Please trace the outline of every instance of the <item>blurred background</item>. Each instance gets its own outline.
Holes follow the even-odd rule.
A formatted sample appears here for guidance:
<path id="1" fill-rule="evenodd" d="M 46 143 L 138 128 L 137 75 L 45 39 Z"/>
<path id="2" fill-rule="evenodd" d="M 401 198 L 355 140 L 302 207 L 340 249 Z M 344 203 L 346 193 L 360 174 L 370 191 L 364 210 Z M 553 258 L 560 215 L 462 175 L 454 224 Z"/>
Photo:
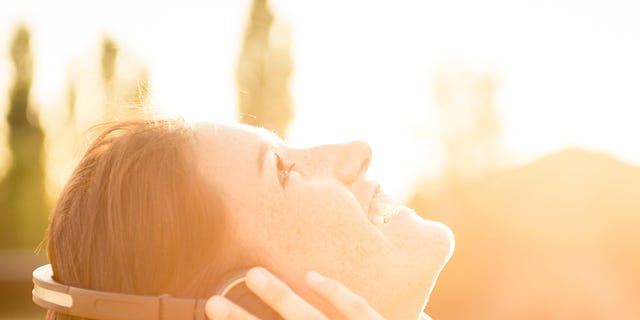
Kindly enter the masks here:
<path id="1" fill-rule="evenodd" d="M 31 270 L 47 261 L 45 251 L 36 253 L 46 228 L 48 214 L 87 142 L 82 132 L 99 121 L 114 118 L 124 110 L 151 109 L 192 120 L 239 121 L 269 128 L 297 147 L 363 138 L 375 151 L 369 177 L 379 180 L 387 191 L 426 217 L 447 223 L 456 233 L 456 252 L 439 280 L 426 311 L 435 319 L 640 319 L 640 129 L 640 6 L 633 1 L 519 0 L 383 1 L 293 0 L 195 1 L 22 1 L 0 2 L 0 290 L 0 319 L 42 319 L 44 312 L 31 304 Z"/>

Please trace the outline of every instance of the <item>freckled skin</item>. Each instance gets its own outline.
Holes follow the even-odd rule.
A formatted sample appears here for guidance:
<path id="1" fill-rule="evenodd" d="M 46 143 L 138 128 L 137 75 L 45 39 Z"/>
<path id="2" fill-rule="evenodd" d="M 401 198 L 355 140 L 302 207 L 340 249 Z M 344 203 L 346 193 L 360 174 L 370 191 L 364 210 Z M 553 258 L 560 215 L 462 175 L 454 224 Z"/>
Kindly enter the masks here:
<path id="1" fill-rule="evenodd" d="M 372 196 L 371 189 L 372 182 L 365 179 L 366 170 L 371 159 L 371 150 L 365 142 L 355 142 L 338 145 L 324 145 L 308 149 L 297 149 L 283 143 L 262 130 L 242 125 L 199 124 L 196 128 L 195 150 L 200 171 L 209 183 L 222 193 L 229 215 L 230 245 L 236 253 L 243 252 L 244 264 L 265 266 L 291 286 L 298 294 L 330 315 L 332 311 L 305 287 L 303 276 L 307 271 L 314 270 L 336 279 L 364 298 L 387 319 L 416 319 L 424 307 L 438 274 L 450 256 L 453 246 L 453 239 L 450 231 L 445 225 L 421 219 L 408 211 L 380 227 L 373 225 L 367 217 L 368 206 Z M 288 165 L 296 163 L 283 189 L 275 153 Z M 275 146 L 265 154 L 261 175 L 258 166 L 259 151 L 266 140 Z"/>

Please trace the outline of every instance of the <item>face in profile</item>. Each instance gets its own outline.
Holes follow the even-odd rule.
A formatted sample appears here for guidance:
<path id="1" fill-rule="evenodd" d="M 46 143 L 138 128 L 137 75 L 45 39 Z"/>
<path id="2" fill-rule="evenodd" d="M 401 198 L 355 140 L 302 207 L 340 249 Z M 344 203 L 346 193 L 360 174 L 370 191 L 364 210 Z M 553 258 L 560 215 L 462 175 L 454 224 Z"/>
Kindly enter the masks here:
<path id="1" fill-rule="evenodd" d="M 376 181 L 367 179 L 366 173 L 373 156 L 370 147 L 364 142 L 324 145 L 308 149 L 298 149 L 287 145 L 274 135 L 264 130 L 242 125 L 203 124 L 197 124 L 194 146 L 199 172 L 203 175 L 209 186 L 222 195 L 227 214 L 228 254 L 237 255 L 238 263 L 246 266 L 259 265 L 267 267 L 285 281 L 299 294 L 322 309 L 323 305 L 304 285 L 303 276 L 307 271 L 314 270 L 335 278 L 363 297 L 386 318 L 412 317 L 421 311 L 439 273 L 451 255 L 453 244 L 452 232 L 443 224 L 423 219 L 407 208 L 393 206 Z"/>

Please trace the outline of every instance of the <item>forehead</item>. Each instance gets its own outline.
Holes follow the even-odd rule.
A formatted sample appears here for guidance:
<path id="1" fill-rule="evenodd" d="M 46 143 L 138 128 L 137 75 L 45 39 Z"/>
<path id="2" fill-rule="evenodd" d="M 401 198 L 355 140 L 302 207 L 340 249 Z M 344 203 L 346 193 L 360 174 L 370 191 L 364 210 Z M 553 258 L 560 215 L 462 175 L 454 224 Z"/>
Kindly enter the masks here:
<path id="1" fill-rule="evenodd" d="M 221 123 L 199 122 L 194 125 L 196 136 L 196 140 L 200 142 L 215 143 L 247 143 L 253 141 L 258 143 L 269 142 L 273 143 L 281 140 L 276 134 L 263 128 L 255 127 L 237 123 Z"/>
<path id="2" fill-rule="evenodd" d="M 264 155 L 268 149 L 280 141 L 276 135 L 264 129 L 236 123 L 227 124 L 215 123 L 198 123 L 194 125 L 195 139 L 193 146 L 199 168 L 208 176 L 214 171 L 218 177 L 211 177 L 212 181 L 226 174 L 229 175 L 241 171 L 247 174 L 259 173 Z"/>
<path id="3" fill-rule="evenodd" d="M 261 165 L 261 154 L 271 144 L 270 139 L 275 136 L 266 130 L 240 124 L 198 123 L 193 125 L 195 136 L 193 147 L 199 173 L 209 185 L 214 187 L 216 191 L 221 193 L 227 204 L 233 208 L 237 209 L 246 204 L 247 199 L 253 199 L 260 189 L 259 184 Z"/>

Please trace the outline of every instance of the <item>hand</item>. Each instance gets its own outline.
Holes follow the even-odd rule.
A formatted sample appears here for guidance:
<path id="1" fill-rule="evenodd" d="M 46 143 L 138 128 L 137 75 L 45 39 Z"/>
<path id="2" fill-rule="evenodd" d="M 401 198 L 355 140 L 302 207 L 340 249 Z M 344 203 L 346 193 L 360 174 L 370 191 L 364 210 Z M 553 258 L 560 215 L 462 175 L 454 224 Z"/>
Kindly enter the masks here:
<path id="1" fill-rule="evenodd" d="M 285 319 L 328 319 L 328 317 L 304 300 L 283 282 L 265 269 L 260 267 L 255 267 L 248 272 L 246 278 L 246 284 L 253 292 Z M 338 281 L 323 276 L 315 272 L 309 272 L 305 277 L 305 282 L 308 287 L 331 304 L 348 319 L 374 319 L 379 320 L 383 319 L 364 299 L 348 289 Z M 260 320 L 229 300 L 221 296 L 214 296 L 208 300 L 205 311 L 208 317 L 215 320 L 231 319 L 238 320 Z"/>

